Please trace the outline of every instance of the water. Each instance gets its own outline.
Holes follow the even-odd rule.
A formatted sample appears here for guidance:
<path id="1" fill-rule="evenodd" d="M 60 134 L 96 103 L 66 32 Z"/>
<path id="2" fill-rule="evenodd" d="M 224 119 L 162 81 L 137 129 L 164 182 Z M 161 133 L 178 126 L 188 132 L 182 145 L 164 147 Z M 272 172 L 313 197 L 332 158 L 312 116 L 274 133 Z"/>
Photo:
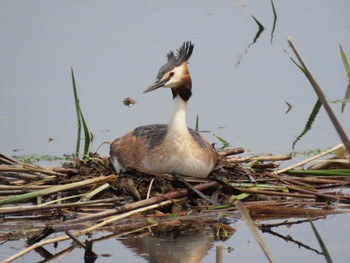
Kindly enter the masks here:
<path id="1" fill-rule="evenodd" d="M 188 1 L 166 2 L 157 0 L 151 1 L 15 1 L 3 0 L 0 4 L 0 101 L 1 153 L 9 156 L 27 154 L 47 154 L 60 156 L 74 151 L 76 136 L 76 120 L 70 72 L 70 66 L 74 68 L 81 106 L 90 129 L 95 134 L 94 151 L 103 141 L 109 141 L 140 125 L 167 122 L 171 111 L 171 94 L 165 89 L 146 94 L 141 93 L 153 81 L 169 50 L 178 48 L 184 40 L 194 41 L 195 49 L 189 65 L 192 77 L 194 94 L 190 102 L 188 117 L 188 125 L 194 128 L 196 115 L 199 114 L 200 129 L 211 131 L 205 135 L 212 142 L 221 143 L 211 134 L 215 134 L 230 142 L 231 147 L 240 146 L 255 153 L 265 153 L 282 154 L 290 152 L 292 143 L 302 130 L 316 100 L 316 95 L 302 73 L 289 59 L 291 52 L 286 41 L 287 36 L 291 36 L 329 100 L 343 99 L 348 82 L 339 53 L 339 42 L 343 46 L 345 53 L 350 55 L 350 24 L 348 17 L 350 1 L 280 1 L 275 3 L 278 17 L 272 43 L 271 36 L 273 17 L 270 1 L 244 1 L 247 8 L 265 26 L 265 30 L 255 43 L 251 45 L 257 31 L 257 26 L 251 17 L 234 1 Z M 312 129 L 295 147 L 299 151 L 310 149 L 331 147 L 339 143 L 339 138 L 322 108 Z M 344 114 L 340 114 L 340 104 L 331 104 L 346 132 L 350 128 L 348 104 Z M 334 219 L 326 221 L 329 226 L 324 233 L 328 244 L 333 243 L 332 232 L 339 230 L 338 240 L 342 239 L 338 223 Z M 239 250 L 245 263 L 255 259 L 249 248 Z M 125 107 L 121 102 L 126 96 L 138 100 L 133 107 Z M 337 262 L 344 262 L 346 250 L 332 254 L 341 257 Z M 213 262 L 214 251 L 210 250 L 207 258 L 202 262 Z M 294 106 L 287 115 L 286 101 Z M 108 154 L 108 147 L 104 146 L 99 150 L 103 154 Z M 241 233 L 243 240 L 248 240 L 240 229 L 234 239 Z M 237 257 L 236 252 L 226 256 Z M 315 257 L 314 262 L 322 259 Z M 55 139 L 49 143 L 49 137 Z"/>

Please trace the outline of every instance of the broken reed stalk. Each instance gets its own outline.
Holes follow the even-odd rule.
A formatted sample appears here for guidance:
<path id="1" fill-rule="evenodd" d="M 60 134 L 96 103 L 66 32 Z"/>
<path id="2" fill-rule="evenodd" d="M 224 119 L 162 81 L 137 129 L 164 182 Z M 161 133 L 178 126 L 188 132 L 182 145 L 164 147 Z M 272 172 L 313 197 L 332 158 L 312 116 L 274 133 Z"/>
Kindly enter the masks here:
<path id="1" fill-rule="evenodd" d="M 81 247 L 85 249 L 86 249 L 86 245 L 83 243 L 76 237 L 67 230 L 66 232 L 65 230 L 65 234 L 68 236 L 76 243 Z"/>
<path id="2" fill-rule="evenodd" d="M 311 162 L 312 161 L 328 154 L 332 152 L 337 150 L 338 149 L 343 147 L 343 144 L 340 144 L 320 154 L 316 155 L 312 157 L 302 161 L 298 163 L 277 171 L 273 172 L 273 173 L 277 175 L 293 169 L 300 166 L 304 165 Z"/>
<path id="3" fill-rule="evenodd" d="M 224 245 L 220 244 L 216 246 L 216 263 L 223 263 L 223 246 Z"/>
<path id="4" fill-rule="evenodd" d="M 87 201 L 89 200 L 99 193 L 102 192 L 110 187 L 109 183 L 106 183 L 102 185 L 92 191 L 85 194 L 84 197 L 81 198 L 81 201 Z"/>
<path id="5" fill-rule="evenodd" d="M 224 150 L 221 150 L 217 152 L 219 155 L 223 156 L 227 156 L 239 154 L 244 153 L 244 149 L 240 147 L 236 148 Z"/>
<path id="6" fill-rule="evenodd" d="M 175 202 L 183 201 L 184 199 L 178 200 L 170 200 L 164 201 L 160 203 L 151 205 L 134 210 L 110 217 L 106 219 L 100 223 L 96 224 L 93 226 L 83 230 L 71 233 L 76 237 L 90 233 L 95 230 L 99 228 L 110 224 L 117 221 L 139 213 L 169 205 Z M 35 249 L 36 249 L 45 245 L 54 243 L 66 240 L 71 237 L 64 235 L 52 239 L 44 240 L 30 246 L 16 254 L 2 261 L 2 263 L 6 263 L 11 262 L 16 259 Z"/>
<path id="7" fill-rule="evenodd" d="M 244 219 L 248 227 L 252 233 L 263 251 L 270 263 L 274 263 L 275 262 L 271 254 L 263 240 L 263 239 L 254 222 L 250 216 L 249 212 L 248 211 L 244 206 L 242 202 L 238 201 L 237 201 L 234 203 L 237 208 Z"/>
<path id="8" fill-rule="evenodd" d="M 330 106 L 321 88 L 316 81 L 310 72 L 304 61 L 294 45 L 293 41 L 292 41 L 291 37 L 288 37 L 288 42 L 294 53 L 298 59 L 302 66 L 305 74 L 313 88 L 319 99 L 326 111 L 337 132 L 349 154 L 349 161 L 350 159 L 350 142 L 347 136 L 347 135 L 341 125 Z"/>

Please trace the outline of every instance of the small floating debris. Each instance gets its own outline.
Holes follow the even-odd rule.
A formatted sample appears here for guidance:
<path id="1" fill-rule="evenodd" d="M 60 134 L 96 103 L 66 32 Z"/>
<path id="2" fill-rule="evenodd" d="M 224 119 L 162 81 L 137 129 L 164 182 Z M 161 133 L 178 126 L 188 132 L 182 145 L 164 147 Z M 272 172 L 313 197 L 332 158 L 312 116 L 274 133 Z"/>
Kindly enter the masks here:
<path id="1" fill-rule="evenodd" d="M 293 106 L 288 102 L 287 101 L 285 102 L 287 105 L 287 110 L 285 114 L 288 114 L 290 110 L 291 110 Z"/>
<path id="2" fill-rule="evenodd" d="M 130 107 L 134 105 L 137 101 L 134 99 L 130 97 L 128 97 L 124 99 L 123 102 L 124 105 Z"/>

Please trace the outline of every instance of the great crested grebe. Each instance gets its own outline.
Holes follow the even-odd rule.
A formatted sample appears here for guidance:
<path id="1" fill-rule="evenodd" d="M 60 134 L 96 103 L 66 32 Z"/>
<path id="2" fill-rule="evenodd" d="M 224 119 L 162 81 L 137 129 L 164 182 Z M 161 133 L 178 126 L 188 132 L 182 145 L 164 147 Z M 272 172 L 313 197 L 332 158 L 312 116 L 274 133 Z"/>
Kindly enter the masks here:
<path id="1" fill-rule="evenodd" d="M 161 87 L 170 88 L 173 96 L 173 109 L 169 124 L 158 124 L 142 126 L 113 141 L 110 148 L 110 153 L 111 161 L 116 171 L 118 172 L 127 170 L 128 166 L 133 166 L 160 173 L 174 173 L 182 175 L 204 178 L 208 176 L 212 171 L 216 163 L 217 157 L 215 149 L 197 132 L 187 127 L 186 120 L 186 114 L 188 102 L 191 96 L 192 83 L 187 64 L 195 46 L 190 42 L 184 42 L 182 46 L 178 49 L 176 56 L 172 50 L 167 55 L 167 63 L 160 68 L 155 82 L 145 89 L 144 93 L 150 92 Z"/>

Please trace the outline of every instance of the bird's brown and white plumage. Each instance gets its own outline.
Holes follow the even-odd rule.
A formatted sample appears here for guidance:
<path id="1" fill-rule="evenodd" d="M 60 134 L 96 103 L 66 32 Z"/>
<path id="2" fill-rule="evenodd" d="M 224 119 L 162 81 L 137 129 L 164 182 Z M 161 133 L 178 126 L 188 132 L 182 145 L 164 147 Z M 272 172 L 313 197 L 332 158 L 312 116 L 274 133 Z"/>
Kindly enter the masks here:
<path id="1" fill-rule="evenodd" d="M 173 96 L 173 111 L 168 125 L 162 124 L 158 124 L 142 126 L 113 141 L 110 148 L 110 156 L 115 169 L 118 172 L 127 170 L 128 166 L 136 166 L 150 171 L 162 173 L 174 173 L 182 175 L 204 178 L 208 176 L 212 171 L 215 165 L 217 158 L 216 152 L 210 144 L 197 132 L 187 127 L 186 122 L 186 114 L 188 101 L 191 96 L 192 83 L 187 64 L 195 46 L 190 42 L 185 42 L 177 51 L 177 55 L 171 50 L 167 55 L 167 63 L 161 67 L 158 73 L 156 81 L 145 90 L 144 93 L 149 92 L 161 87 L 170 88 Z"/>

